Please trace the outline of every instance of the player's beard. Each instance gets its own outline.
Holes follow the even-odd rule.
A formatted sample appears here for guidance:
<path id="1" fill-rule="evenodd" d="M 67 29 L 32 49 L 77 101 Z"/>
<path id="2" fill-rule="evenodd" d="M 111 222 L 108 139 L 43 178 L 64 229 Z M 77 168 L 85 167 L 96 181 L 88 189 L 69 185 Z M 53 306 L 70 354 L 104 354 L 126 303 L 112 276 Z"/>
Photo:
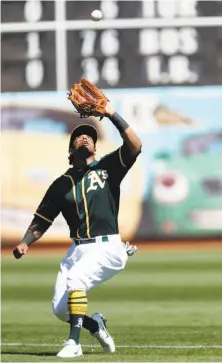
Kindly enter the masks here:
<path id="1" fill-rule="evenodd" d="M 77 150 L 76 149 L 73 155 L 74 159 L 74 165 L 75 165 L 77 169 L 84 169 L 87 165 L 87 159 L 94 154 L 89 150 L 87 146 L 83 145 L 84 146 L 80 146 Z"/>

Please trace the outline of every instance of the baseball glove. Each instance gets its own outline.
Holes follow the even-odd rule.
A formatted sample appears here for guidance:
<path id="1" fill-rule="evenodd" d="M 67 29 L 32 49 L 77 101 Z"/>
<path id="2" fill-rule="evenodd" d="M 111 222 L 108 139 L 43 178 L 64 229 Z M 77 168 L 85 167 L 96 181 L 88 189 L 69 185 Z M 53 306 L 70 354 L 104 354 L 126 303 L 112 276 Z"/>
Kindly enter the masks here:
<path id="1" fill-rule="evenodd" d="M 85 118 L 91 116 L 99 116 L 103 117 L 106 116 L 106 106 L 108 101 L 110 100 L 106 97 L 101 90 L 87 80 L 83 78 L 80 83 L 74 84 L 69 93 L 68 98 L 72 103 L 75 108 L 80 115 L 81 118 Z"/>

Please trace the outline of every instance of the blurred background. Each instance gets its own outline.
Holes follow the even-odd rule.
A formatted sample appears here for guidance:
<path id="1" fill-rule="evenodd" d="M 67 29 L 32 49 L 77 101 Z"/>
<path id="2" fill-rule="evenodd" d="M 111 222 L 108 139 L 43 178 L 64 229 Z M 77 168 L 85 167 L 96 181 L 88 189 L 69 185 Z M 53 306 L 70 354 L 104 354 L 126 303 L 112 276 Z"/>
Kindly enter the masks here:
<path id="1" fill-rule="evenodd" d="M 33 214 L 52 181 L 68 169 L 68 146 L 70 131 L 82 122 L 67 98 L 68 89 L 84 76 L 103 89 L 118 111 L 136 131 L 143 141 L 143 152 L 121 185 L 122 195 L 119 218 L 120 231 L 123 239 L 132 241 L 140 247 L 119 276 L 103 284 L 89 293 L 89 315 L 100 310 L 108 319 L 108 326 L 118 347 L 118 354 L 108 359 L 122 361 L 221 361 L 222 321 L 221 257 L 222 237 L 222 1 L 173 0 L 145 1 L 50 1 L 28 0 L 24 1 L 1 1 L 1 75 L 2 187 L 1 226 L 3 255 L 1 287 L 2 295 L 2 361 L 52 361 L 67 333 L 67 327 L 52 316 L 50 303 L 59 263 L 70 242 L 68 228 L 60 215 L 40 241 L 31 248 L 28 255 L 17 261 L 10 251 L 21 239 L 33 218 Z M 87 121 L 98 129 L 99 136 L 97 150 L 99 157 L 119 147 L 121 140 L 118 132 L 107 118 L 101 122 L 90 117 Z M 91 341 L 87 333 L 82 332 L 81 340 L 89 354 L 86 360 L 104 361 L 100 348 L 90 349 Z M 91 10 L 102 10 L 103 19 L 95 24 L 90 18 Z"/>
<path id="2" fill-rule="evenodd" d="M 29 224 L 33 214 L 51 182 L 68 168 L 68 142 L 70 133 L 74 127 L 82 122 L 67 99 L 67 93 L 72 84 L 85 77 L 103 89 L 119 112 L 137 132 L 143 141 L 143 151 L 135 165 L 122 183 L 122 197 L 119 220 L 120 230 L 124 240 L 128 239 L 141 242 L 185 240 L 222 239 L 222 10 L 222 1 L 115 1 L 1 1 L 1 47 L 2 53 L 1 96 L 2 145 L 2 245 L 6 246 L 20 240 Z M 98 157 L 117 148 L 121 142 L 120 135 L 108 120 L 99 121 L 91 117 L 88 122 L 96 126 L 99 132 Z M 68 230 L 60 215 L 43 238 L 45 242 L 69 243 Z M 102 10 L 103 19 L 96 23 L 89 18 L 93 9 Z"/>

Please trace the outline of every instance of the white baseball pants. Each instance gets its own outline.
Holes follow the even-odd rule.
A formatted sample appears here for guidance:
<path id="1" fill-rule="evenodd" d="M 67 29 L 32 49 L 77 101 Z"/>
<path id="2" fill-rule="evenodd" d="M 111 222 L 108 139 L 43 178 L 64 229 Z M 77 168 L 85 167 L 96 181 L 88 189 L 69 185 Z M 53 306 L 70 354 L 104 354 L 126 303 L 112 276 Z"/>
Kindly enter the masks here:
<path id="1" fill-rule="evenodd" d="M 76 246 L 74 242 L 71 245 L 65 258 L 61 261 L 60 270 L 57 276 L 52 304 L 53 313 L 60 319 L 64 321 L 69 321 L 68 304 L 67 306 L 68 295 L 71 291 L 78 290 L 88 291 L 95 286 L 96 286 L 109 279 L 124 268 L 128 258 L 125 248 L 121 241 L 120 234 L 108 236 L 109 240 L 108 242 L 101 242 L 102 238 L 101 236 L 96 237 L 96 243 L 83 244 Z"/>

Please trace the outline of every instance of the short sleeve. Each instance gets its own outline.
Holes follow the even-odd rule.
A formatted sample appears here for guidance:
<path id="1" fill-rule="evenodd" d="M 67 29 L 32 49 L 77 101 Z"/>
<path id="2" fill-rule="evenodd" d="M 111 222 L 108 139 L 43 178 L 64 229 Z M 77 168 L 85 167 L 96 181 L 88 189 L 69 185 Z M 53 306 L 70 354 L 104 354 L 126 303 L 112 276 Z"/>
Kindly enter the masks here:
<path id="1" fill-rule="evenodd" d="M 137 156 L 138 155 L 132 155 L 127 145 L 124 143 L 122 146 L 113 152 L 104 156 L 105 157 L 101 159 L 101 166 L 107 170 L 109 175 L 112 179 L 112 180 L 118 184 L 120 184 L 120 183 L 134 163 L 135 163 Z"/>
<path id="2" fill-rule="evenodd" d="M 59 214 L 61 210 L 62 200 L 61 191 L 60 193 L 61 187 L 60 189 L 61 183 L 61 178 L 58 178 L 58 179 L 54 181 L 48 189 L 37 209 L 35 213 L 34 214 L 39 217 L 51 224 L 52 224 L 54 220 Z"/>

